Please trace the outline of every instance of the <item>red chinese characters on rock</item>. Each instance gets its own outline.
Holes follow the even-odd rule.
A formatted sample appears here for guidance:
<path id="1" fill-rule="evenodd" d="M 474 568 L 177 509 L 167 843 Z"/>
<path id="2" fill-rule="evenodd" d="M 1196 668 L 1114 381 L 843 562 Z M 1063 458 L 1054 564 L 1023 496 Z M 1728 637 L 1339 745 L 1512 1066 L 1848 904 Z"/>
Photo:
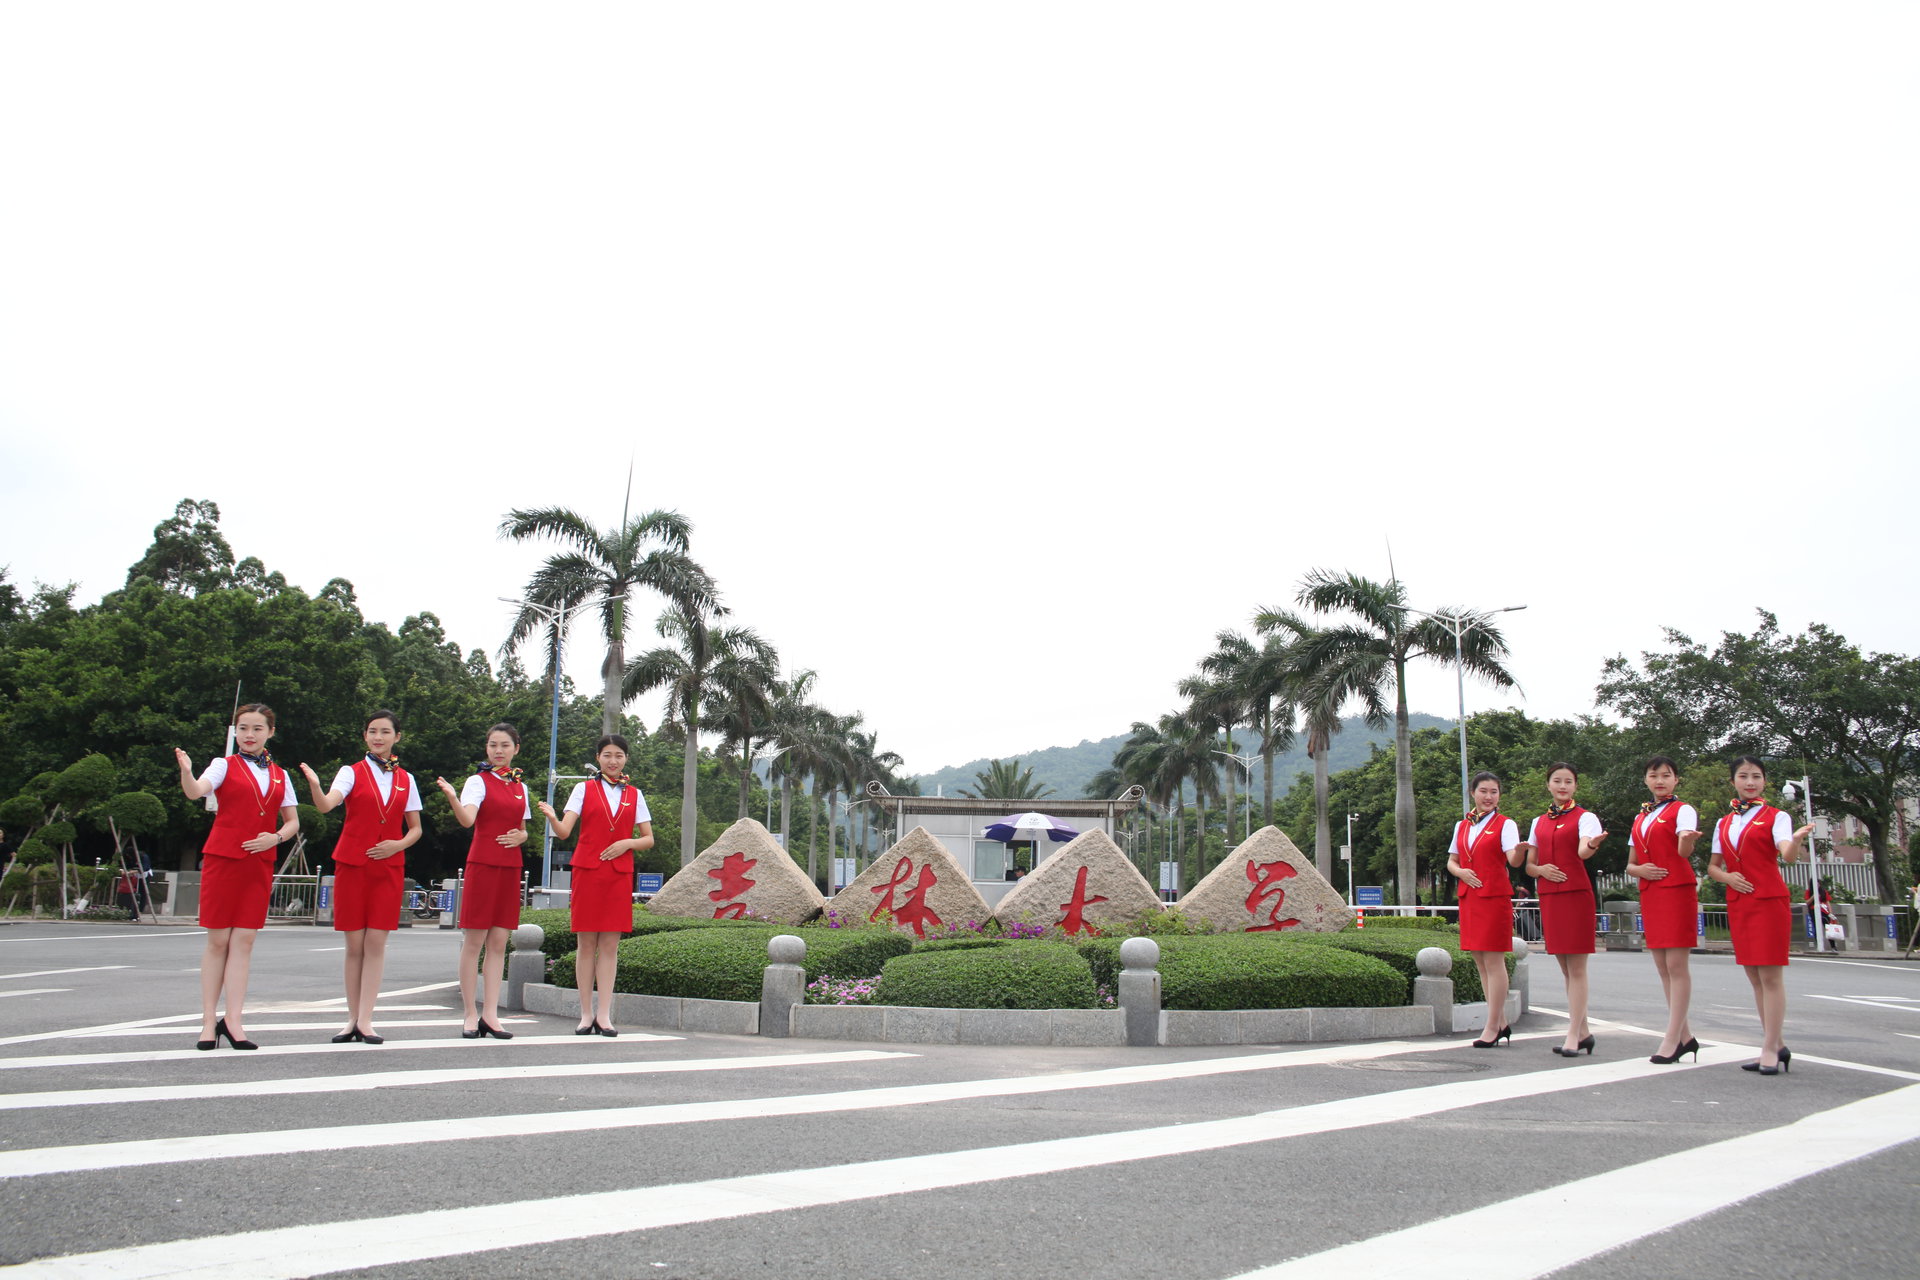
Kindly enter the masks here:
<path id="1" fill-rule="evenodd" d="M 869 892 L 882 896 L 868 917 L 870 921 L 877 920 L 882 912 L 890 912 L 895 921 L 913 929 L 917 936 L 925 938 L 927 924 L 939 929 L 944 923 L 925 901 L 927 893 L 937 882 L 937 876 L 931 863 L 921 866 L 917 883 L 896 906 L 895 891 L 903 888 L 913 875 L 911 858 L 903 856 L 898 860 L 889 881 L 870 887 Z"/>
<path id="2" fill-rule="evenodd" d="M 1297 869 L 1283 861 L 1260 864 L 1250 860 L 1246 863 L 1245 874 L 1254 887 L 1246 900 L 1246 910 L 1257 918 L 1262 914 L 1263 900 L 1271 897 L 1271 903 L 1265 905 L 1266 922 L 1249 925 L 1245 932 L 1282 930 L 1302 925 L 1299 918 L 1280 918 L 1285 904 L 1285 887 L 1281 882 L 1297 875 Z"/>
<path id="3" fill-rule="evenodd" d="M 1085 932 L 1097 935 L 1098 931 L 1084 920 L 1084 907 L 1109 900 L 1106 896 L 1087 896 L 1087 884 L 1089 868 L 1084 864 L 1077 871 L 1074 889 L 1070 901 L 1060 905 L 1065 914 L 1056 925 L 1069 935 Z"/>
<path id="4" fill-rule="evenodd" d="M 710 900 L 724 904 L 714 909 L 713 918 L 743 918 L 747 911 L 747 905 L 744 901 L 730 902 L 726 900 L 744 896 L 757 882 L 745 874 L 757 865 L 757 859 L 750 859 L 741 851 L 726 856 L 718 868 L 707 872 L 708 876 L 719 881 L 719 887 L 707 893 Z"/>

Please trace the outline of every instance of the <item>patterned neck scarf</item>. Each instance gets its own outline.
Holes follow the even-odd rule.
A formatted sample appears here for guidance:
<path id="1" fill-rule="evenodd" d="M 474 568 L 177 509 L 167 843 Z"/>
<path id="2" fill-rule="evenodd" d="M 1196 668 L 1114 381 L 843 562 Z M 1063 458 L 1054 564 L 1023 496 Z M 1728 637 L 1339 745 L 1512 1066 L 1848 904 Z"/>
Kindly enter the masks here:
<path id="1" fill-rule="evenodd" d="M 497 768 L 490 768 L 483 765 L 480 772 L 489 772 L 503 781 L 510 783 L 518 783 L 523 781 L 524 775 L 520 768 L 508 766 L 504 766 Z"/>
<path id="2" fill-rule="evenodd" d="M 1577 802 L 1570 801 L 1567 805 L 1563 806 L 1551 801 L 1547 815 L 1550 820 L 1556 820 L 1570 813 L 1579 807 Z"/>
<path id="3" fill-rule="evenodd" d="M 263 750 L 257 755 L 250 754 L 243 751 L 238 752 L 241 758 L 254 766 L 267 771 L 274 762 L 269 751 Z"/>
<path id="4" fill-rule="evenodd" d="M 615 777 L 602 770 L 600 777 L 605 784 L 616 787 L 623 787 L 630 784 L 630 777 L 624 772 Z"/>
<path id="5" fill-rule="evenodd" d="M 1745 800 L 1737 796 L 1729 802 L 1729 810 L 1732 815 L 1737 817 L 1758 809 L 1763 806 L 1765 802 L 1762 798 L 1755 798 L 1751 800 Z"/>
<path id="6" fill-rule="evenodd" d="M 1656 813 L 1668 804 L 1673 803 L 1677 800 L 1677 796 L 1670 796 L 1656 801 L 1650 800 L 1641 804 L 1640 813 L 1646 815 Z"/>
<path id="7" fill-rule="evenodd" d="M 377 766 L 384 771 L 390 773 L 397 769 L 400 763 L 397 756 L 382 757 L 367 753 L 366 758 L 369 762 Z"/>
<path id="8" fill-rule="evenodd" d="M 1467 812 L 1464 819 L 1470 827 L 1498 813 L 1498 809 L 1496 805 L 1494 808 L 1484 811 L 1473 809 Z"/>

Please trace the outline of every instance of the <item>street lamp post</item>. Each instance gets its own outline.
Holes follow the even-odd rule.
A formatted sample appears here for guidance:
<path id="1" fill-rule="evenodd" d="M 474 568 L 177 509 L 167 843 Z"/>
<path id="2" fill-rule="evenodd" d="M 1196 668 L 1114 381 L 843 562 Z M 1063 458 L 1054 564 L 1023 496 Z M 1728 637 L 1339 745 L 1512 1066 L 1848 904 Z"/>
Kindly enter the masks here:
<path id="1" fill-rule="evenodd" d="M 570 603 L 563 597 L 557 607 L 526 600 L 501 597 L 501 601 L 534 611 L 555 628 L 555 635 L 550 676 L 552 691 L 546 797 L 547 805 L 552 807 L 557 779 L 557 747 L 560 694 L 559 686 L 561 657 L 569 616 L 591 602 L 581 600 Z M 547 824 L 544 837 L 542 859 L 542 888 L 551 884 L 553 838 L 551 824 Z M 626 594 L 611 599 L 626 600 Z"/>
<path id="2" fill-rule="evenodd" d="M 764 761 L 768 763 L 767 783 L 765 788 L 767 795 L 766 814 L 766 828 L 771 831 L 773 797 L 771 762 L 792 748 L 788 745 L 775 749 L 769 744 L 754 752 L 752 758 L 756 764 Z M 783 838 L 782 847 L 786 846 Z"/>
<path id="3" fill-rule="evenodd" d="M 1254 764 L 1261 758 L 1256 755 L 1244 755 L 1216 749 L 1213 753 L 1224 756 L 1238 763 L 1242 766 L 1246 781 L 1250 787 Z M 1244 825 L 1245 834 L 1242 839 L 1251 838 L 1251 797 L 1249 792 L 1248 799 L 1248 809 Z M 1226 835 L 1230 839 L 1231 834 L 1231 815 L 1229 814 Z"/>
<path id="4" fill-rule="evenodd" d="M 1348 903 L 1351 908 L 1354 903 L 1355 868 L 1353 855 L 1351 831 L 1353 823 L 1359 815 L 1350 811 L 1346 816 L 1346 849 L 1348 865 Z"/>
<path id="5" fill-rule="evenodd" d="M 1388 605 L 1389 608 L 1437 620 L 1448 626 L 1452 632 L 1456 643 L 1456 668 L 1458 691 L 1458 728 L 1461 781 L 1461 813 L 1468 813 L 1472 807 L 1468 779 L 1468 764 L 1465 721 L 1463 639 L 1465 632 L 1484 624 L 1496 614 L 1525 610 L 1527 605 L 1511 606 L 1479 613 L 1436 613 L 1401 605 Z"/>
<path id="6" fill-rule="evenodd" d="M 1826 951 L 1825 922 L 1820 913 L 1819 906 L 1821 901 L 1816 836 L 1810 830 L 1807 843 L 1809 891 L 1807 905 L 1813 933 L 1815 952 Z M 1790 804 L 1797 798 L 1803 798 L 1807 824 L 1811 825 L 1815 823 L 1813 794 L 1809 776 L 1796 781 L 1790 780 L 1783 785 L 1783 798 Z"/>

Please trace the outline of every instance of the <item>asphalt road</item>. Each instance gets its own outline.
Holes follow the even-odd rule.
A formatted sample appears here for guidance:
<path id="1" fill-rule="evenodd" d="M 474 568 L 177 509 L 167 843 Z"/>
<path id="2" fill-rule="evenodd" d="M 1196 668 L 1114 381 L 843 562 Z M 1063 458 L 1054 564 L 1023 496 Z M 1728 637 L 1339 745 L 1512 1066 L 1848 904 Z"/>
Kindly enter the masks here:
<path id="1" fill-rule="evenodd" d="M 380 1019 L 386 1046 L 327 1046 L 342 1023 L 337 939 L 324 929 L 274 928 L 259 939 L 247 1026 L 264 1051 L 195 1053 L 199 934 L 191 929 L 41 924 L 0 926 L 0 1259 L 25 1276 L 274 1275 L 904 1278 L 1117 1271 L 1157 1277 L 1442 1276 L 1913 1276 L 1920 1245 L 1920 964 L 1853 958 L 1796 961 L 1788 975 L 1792 1074 L 1768 1079 L 1738 1070 L 1758 1041 L 1748 984 L 1728 958 L 1695 956 L 1695 1030 L 1708 1045 L 1698 1065 L 1649 1065 L 1664 1012 L 1650 959 L 1631 953 L 1593 959 L 1598 1053 L 1571 1063 L 1555 1057 L 1562 993 L 1553 961 L 1535 956 L 1534 1004 L 1510 1047 L 1476 1052 L 1460 1036 L 1393 1044 L 1129 1050 L 891 1046 L 693 1035 L 571 1036 L 572 1019 L 526 1018 L 510 1042 L 459 1040 L 453 933 L 419 928 L 395 935 Z"/>

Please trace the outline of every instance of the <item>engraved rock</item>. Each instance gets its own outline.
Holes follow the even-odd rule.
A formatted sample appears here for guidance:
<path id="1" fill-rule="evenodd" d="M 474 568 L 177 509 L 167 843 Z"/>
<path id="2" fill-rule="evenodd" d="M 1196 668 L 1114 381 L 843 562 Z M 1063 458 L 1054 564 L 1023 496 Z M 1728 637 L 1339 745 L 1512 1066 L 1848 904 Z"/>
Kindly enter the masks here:
<path id="1" fill-rule="evenodd" d="M 1004 927 L 1018 921 L 1061 927 L 1072 934 L 1123 922 L 1162 906 L 1152 887 L 1107 833 L 1096 829 L 1078 836 L 1047 857 L 1000 901 L 994 914 Z"/>
<path id="2" fill-rule="evenodd" d="M 694 860 L 669 879 L 649 905 L 655 914 L 716 918 L 741 918 L 749 916 L 797 925 L 819 914 L 825 904 L 822 894 L 759 822 L 740 818 Z"/>
<path id="3" fill-rule="evenodd" d="M 828 908 L 845 919 L 867 922 L 882 919 L 882 912 L 890 913 L 893 926 L 925 937 L 954 926 L 986 921 L 993 912 L 971 881 L 970 875 L 946 847 L 922 827 L 915 828 L 879 857 L 828 902 Z"/>
<path id="4" fill-rule="evenodd" d="M 1318 872 L 1312 863 L 1278 827 L 1267 826 L 1254 833 L 1177 902 L 1175 909 L 1192 922 L 1205 921 L 1214 932 L 1297 930 L 1305 932 L 1339 932 L 1354 916 L 1340 895 Z"/>

